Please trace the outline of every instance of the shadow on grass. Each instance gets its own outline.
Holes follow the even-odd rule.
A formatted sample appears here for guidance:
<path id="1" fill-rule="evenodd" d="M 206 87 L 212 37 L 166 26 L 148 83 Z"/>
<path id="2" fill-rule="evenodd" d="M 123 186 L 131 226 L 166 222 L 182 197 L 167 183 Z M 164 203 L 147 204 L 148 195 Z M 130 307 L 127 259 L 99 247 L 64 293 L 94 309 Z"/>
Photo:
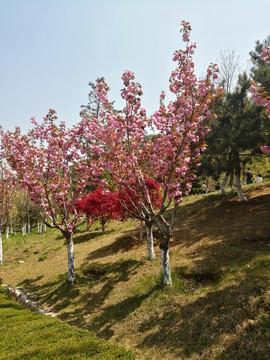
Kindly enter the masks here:
<path id="1" fill-rule="evenodd" d="M 98 232 L 86 232 L 82 233 L 79 235 L 75 233 L 74 238 L 74 244 L 78 244 L 90 241 L 94 239 L 103 235 L 101 231 L 96 231 Z"/>
<path id="2" fill-rule="evenodd" d="M 38 284 L 39 278 L 25 280 L 19 285 L 30 291 L 35 293 L 39 302 L 50 308 L 55 312 L 61 312 L 61 318 L 72 324 L 84 327 L 84 317 L 97 308 L 101 308 L 103 304 L 117 284 L 127 282 L 131 276 L 133 276 L 144 262 L 130 259 L 131 260 L 120 260 L 114 263 L 99 264 L 97 262 L 90 265 L 84 266 L 77 272 L 76 279 L 73 284 L 67 281 L 65 274 L 59 276 L 55 281 L 41 285 Z M 111 317 L 119 318 L 123 318 L 136 308 L 141 299 L 135 297 L 124 300 L 128 305 L 126 309 L 121 306 L 116 306 L 112 316 L 111 310 L 104 310 L 105 313 L 104 318 Z M 91 328 L 98 331 L 99 325 L 104 323 L 102 315 L 101 319 L 94 321 Z M 67 308 L 71 306 L 65 313 L 60 311 Z M 145 298 L 143 295 L 141 301 Z"/>
<path id="3" fill-rule="evenodd" d="M 68 281 L 66 274 L 61 274 L 55 281 L 41 285 L 39 285 L 39 280 L 43 277 L 39 277 L 32 279 L 26 279 L 18 285 L 23 288 L 28 292 L 35 294 L 35 300 L 40 302 L 46 306 L 51 306 L 55 303 L 54 311 L 56 312 L 69 305 L 74 297 L 78 296 L 79 292 L 78 288 L 73 286 L 73 284 Z"/>
<path id="4" fill-rule="evenodd" d="M 251 236 L 255 239 L 264 240 L 265 243 L 269 243 L 270 235 L 269 213 L 270 211 L 270 193 L 253 198 L 246 202 L 240 202 L 235 196 L 231 199 L 222 196 L 212 195 L 199 200 L 195 203 L 185 204 L 179 207 L 175 226 L 174 239 L 172 246 L 178 246 L 187 248 L 191 247 L 204 238 L 211 239 L 237 245 L 246 241 Z M 254 246 L 259 245 L 254 240 Z"/>
<path id="5" fill-rule="evenodd" d="M 234 196 L 224 197 L 217 195 L 202 198 L 194 204 L 185 204 L 179 208 L 176 225 L 176 230 L 172 244 L 172 253 L 173 271 L 177 279 L 182 282 L 185 300 L 178 302 L 177 295 L 171 297 L 162 290 L 162 301 L 156 296 L 153 310 L 148 304 L 147 316 L 142 316 L 140 322 L 134 322 L 134 333 L 140 333 L 139 347 L 143 350 L 154 348 L 162 352 L 165 348 L 175 359 L 182 358 L 252 360 L 256 359 L 268 360 L 269 341 L 260 324 L 259 318 L 261 313 L 269 313 L 269 304 L 265 295 L 269 288 L 269 261 L 260 260 L 260 256 L 266 257 L 270 249 L 268 245 L 270 232 L 269 220 L 270 204 L 270 195 L 262 195 L 247 202 L 239 202 Z M 114 335 L 114 325 L 120 323 L 141 306 L 146 299 L 152 296 L 157 289 L 157 285 L 153 285 L 150 290 L 130 297 L 124 284 L 139 271 L 142 261 L 128 260 L 120 260 L 113 263 L 100 264 L 96 262 L 89 265 L 88 260 L 97 260 L 121 251 L 128 251 L 140 243 L 129 233 L 117 238 L 113 244 L 102 247 L 89 254 L 87 261 L 78 272 L 75 283 L 72 285 L 66 281 L 66 275 L 62 275 L 53 282 L 39 286 L 36 279 L 28 279 L 28 286 L 36 292 L 43 303 L 53 307 L 53 311 L 61 311 L 61 317 L 70 323 L 93 330 L 101 337 L 108 339 Z M 123 288 L 123 299 L 120 295 L 109 300 L 110 304 L 105 303 L 119 283 Z M 179 262 L 175 260 L 184 248 L 189 261 L 188 266 L 181 266 L 181 255 Z"/>
<path id="6" fill-rule="evenodd" d="M 269 260 L 270 228 L 269 224 L 270 194 L 264 194 L 251 199 L 247 202 L 240 202 L 233 196 L 223 197 L 219 195 L 212 195 L 199 200 L 195 204 L 185 204 L 179 208 L 174 237 L 171 245 L 173 258 L 185 251 L 190 262 L 188 266 L 174 265 L 173 272 L 179 284 L 175 286 L 187 299 L 182 306 L 168 303 L 155 311 L 134 330 L 141 333 L 141 339 L 140 346 L 142 350 L 146 348 L 166 349 L 177 358 L 253 360 L 254 359 L 268 360 L 270 351 L 269 330 L 270 319 L 266 315 L 260 323 L 260 317 L 262 313 L 269 313 L 269 281 Z M 236 277 L 238 273 L 242 274 L 241 278 Z M 235 281 L 230 281 L 235 275 Z M 176 259 L 173 264 L 178 264 Z M 260 260 L 261 257 L 267 260 Z"/>
<path id="7" fill-rule="evenodd" d="M 87 258 L 88 261 L 103 258 L 119 252 L 126 252 L 141 244 L 136 236 L 129 231 L 118 237 L 116 239 L 113 243 L 99 248 L 96 250 L 90 253 Z"/>
<path id="8" fill-rule="evenodd" d="M 85 231 L 81 232 L 76 232 L 74 233 L 74 237 L 73 239 L 75 244 L 83 243 L 94 239 L 103 235 L 101 231 L 96 231 L 90 232 Z M 64 236 L 59 233 L 59 234 L 56 238 L 56 240 L 65 240 Z M 110 233 L 114 231 L 109 231 L 105 233 L 105 235 Z"/>
<path id="9" fill-rule="evenodd" d="M 142 302 L 152 295 L 155 291 L 159 289 L 158 284 L 145 294 L 135 295 L 127 298 L 115 304 L 105 307 L 102 312 L 93 319 L 87 327 L 90 330 L 95 332 L 98 336 L 108 340 L 114 335 L 113 326 L 118 322 L 120 322 L 125 319 L 128 315 L 133 313 L 135 310 L 141 306 Z"/>
<path id="10" fill-rule="evenodd" d="M 259 320 L 261 312 L 269 310 L 269 304 L 265 295 L 269 287 L 269 274 L 262 269 L 269 268 L 268 259 L 262 260 L 257 259 L 252 269 L 246 266 L 242 273 L 241 279 L 235 284 L 223 283 L 222 287 L 212 287 L 212 291 L 201 292 L 201 295 L 192 301 L 192 297 L 182 306 L 164 306 L 153 313 L 134 330 L 140 332 L 142 341 L 139 346 L 143 349 L 154 347 L 167 350 L 177 358 L 216 359 L 252 360 L 256 359 L 268 360 L 270 347 L 269 340 L 269 333 L 262 333 L 262 326 Z M 199 282 L 210 285 L 211 281 L 214 285 L 221 279 L 199 279 Z"/>

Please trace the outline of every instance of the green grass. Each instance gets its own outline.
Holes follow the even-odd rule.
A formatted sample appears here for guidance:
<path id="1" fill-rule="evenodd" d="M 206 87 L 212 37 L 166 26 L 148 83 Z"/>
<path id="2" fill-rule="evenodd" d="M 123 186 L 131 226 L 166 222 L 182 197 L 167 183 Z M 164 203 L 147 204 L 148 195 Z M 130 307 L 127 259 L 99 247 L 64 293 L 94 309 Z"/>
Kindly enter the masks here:
<path id="1" fill-rule="evenodd" d="M 62 359 L 86 359 L 107 360 L 122 359 L 130 360 L 135 359 L 131 351 L 127 351 L 115 345 L 108 344 L 108 342 L 99 339 L 85 330 L 81 330 L 66 324 L 59 320 L 53 319 L 42 315 L 34 314 L 27 310 L 8 298 L 3 288 L 0 288 L 0 326 L 1 330 L 0 343 L 0 359 L 6 360 L 25 359 L 40 359 L 45 360 Z"/>
<path id="2" fill-rule="evenodd" d="M 101 338 L 133 350 L 136 358 L 140 360 L 173 360 L 177 359 L 200 360 L 269 360 L 270 346 L 269 336 L 270 289 L 270 183 L 244 186 L 245 195 L 249 198 L 249 202 L 240 202 L 233 193 L 223 196 L 217 193 L 186 197 L 177 214 L 175 230 L 170 246 L 170 262 L 173 281 L 173 287 L 163 287 L 158 245 L 158 231 L 154 230 L 156 261 L 147 260 L 146 241 L 139 242 L 139 224 L 113 222 L 106 227 L 106 234 L 102 235 L 99 224 L 94 224 L 90 233 L 85 231 L 85 224 L 80 224 L 74 237 L 75 247 L 76 281 L 71 285 L 66 279 L 67 265 L 67 253 L 64 240 L 60 233 L 48 228 L 46 234 L 34 234 L 21 238 L 11 237 L 8 241 L 4 239 L 4 264 L 0 269 L 0 275 L 5 283 L 20 286 L 28 290 L 43 307 L 59 314 L 64 322 L 85 329 Z M 38 261 L 43 255 L 48 257 L 43 261 Z"/>

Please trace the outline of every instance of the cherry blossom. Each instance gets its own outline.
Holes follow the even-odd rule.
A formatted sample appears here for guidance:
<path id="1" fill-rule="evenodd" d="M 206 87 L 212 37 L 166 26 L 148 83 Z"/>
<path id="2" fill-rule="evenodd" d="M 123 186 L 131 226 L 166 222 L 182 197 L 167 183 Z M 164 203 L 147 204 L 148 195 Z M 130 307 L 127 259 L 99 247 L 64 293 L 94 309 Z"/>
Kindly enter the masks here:
<path id="1" fill-rule="evenodd" d="M 270 105 L 269 94 L 265 91 L 263 87 L 262 87 L 255 81 L 253 81 L 253 83 L 250 88 L 251 93 L 253 98 L 255 102 L 264 108 L 265 108 L 269 119 L 270 119 Z M 259 57 L 266 62 L 270 62 L 270 46 L 267 46 L 262 52 Z M 269 154 L 270 152 L 270 147 L 265 145 L 261 147 L 261 151 L 265 154 Z"/>
<path id="2" fill-rule="evenodd" d="M 150 117 L 146 117 L 146 113 L 142 106 L 141 98 L 143 94 L 142 86 L 135 81 L 134 73 L 128 69 L 122 74 L 123 86 L 121 96 L 125 101 L 125 108 L 120 112 L 116 113 L 110 110 L 90 119 L 83 119 L 80 127 L 83 140 L 91 135 L 91 146 L 96 146 L 102 149 L 99 159 L 109 175 L 111 181 L 122 196 L 121 200 L 123 205 L 131 216 L 151 224 L 155 222 L 160 231 L 160 244 L 164 284 L 171 284 L 171 280 L 169 268 L 169 241 L 173 231 L 176 209 L 181 202 L 184 194 L 189 194 L 195 175 L 196 167 L 200 165 L 199 160 L 200 152 L 206 150 L 205 136 L 210 131 L 207 122 L 216 116 L 211 112 L 215 102 L 222 93 L 221 86 L 216 86 L 214 81 L 218 75 L 218 68 L 216 64 L 210 64 L 207 70 L 207 80 L 198 81 L 194 71 L 194 65 L 192 57 L 196 49 L 196 44 L 190 43 L 190 37 L 191 27 L 190 23 L 183 21 L 181 31 L 183 40 L 186 44 L 185 50 L 176 50 L 172 58 L 177 65 L 169 79 L 169 89 L 175 96 L 175 100 L 165 105 L 165 92 L 161 93 L 159 109 Z M 162 200 L 157 208 L 154 207 L 149 191 L 146 185 L 147 179 L 151 179 L 160 186 Z M 108 85 L 103 81 L 97 90 L 98 100 L 108 102 Z M 165 219 L 163 214 L 173 204 L 172 218 L 170 222 Z M 148 137 L 150 128 L 153 134 Z"/>
<path id="3" fill-rule="evenodd" d="M 67 129 L 64 122 L 56 125 L 57 116 L 55 110 L 49 110 L 48 114 L 44 119 L 43 123 L 39 124 L 36 119 L 32 118 L 33 128 L 29 131 L 27 135 L 23 135 L 20 129 L 16 128 L 14 132 L 7 132 L 3 134 L 3 142 L 5 146 L 5 155 L 10 165 L 15 172 L 20 181 L 21 188 L 26 189 L 31 199 L 37 206 L 41 216 L 46 225 L 59 229 L 65 237 L 68 250 L 68 279 L 73 282 L 75 278 L 74 267 L 74 256 L 73 233 L 78 223 L 82 218 L 82 214 L 78 214 L 74 205 L 77 198 L 82 198 L 86 193 L 86 186 L 90 184 L 96 184 L 101 183 L 100 178 L 103 173 L 103 168 L 96 162 L 89 162 L 91 148 L 88 147 L 88 153 L 86 157 L 78 146 L 78 142 L 74 141 L 74 137 L 78 135 L 78 128 Z M 96 157 L 96 152 L 93 151 L 92 155 Z"/>

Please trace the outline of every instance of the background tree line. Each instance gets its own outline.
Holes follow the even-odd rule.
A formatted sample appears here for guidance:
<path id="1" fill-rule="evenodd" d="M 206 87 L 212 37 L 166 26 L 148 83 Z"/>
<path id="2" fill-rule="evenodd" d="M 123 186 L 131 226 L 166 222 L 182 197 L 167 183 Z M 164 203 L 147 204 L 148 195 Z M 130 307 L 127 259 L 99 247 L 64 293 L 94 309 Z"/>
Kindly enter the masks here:
<path id="1" fill-rule="evenodd" d="M 245 200 L 241 185 L 244 181 L 247 168 L 251 167 L 255 176 L 259 171 L 264 178 L 270 177 L 270 169 L 268 161 L 262 153 L 260 149 L 261 145 L 269 143 L 270 125 L 269 120 L 262 107 L 256 104 L 250 94 L 249 88 L 253 80 L 261 84 L 268 93 L 270 89 L 270 64 L 265 62 L 260 58 L 260 54 L 265 47 L 270 44 L 270 36 L 265 40 L 256 42 L 254 50 L 250 52 L 250 57 L 252 65 L 249 71 L 240 71 L 237 57 L 234 51 L 227 50 L 220 55 L 219 63 L 220 69 L 220 78 L 223 86 L 224 94 L 223 98 L 216 103 L 214 110 L 217 116 L 215 120 L 211 122 L 211 132 L 206 136 L 207 150 L 201 155 L 201 161 L 202 165 L 198 170 L 197 174 L 201 180 L 196 179 L 199 187 L 204 179 L 212 178 L 215 182 L 219 181 L 224 188 L 226 184 L 235 186 L 240 199 Z"/>

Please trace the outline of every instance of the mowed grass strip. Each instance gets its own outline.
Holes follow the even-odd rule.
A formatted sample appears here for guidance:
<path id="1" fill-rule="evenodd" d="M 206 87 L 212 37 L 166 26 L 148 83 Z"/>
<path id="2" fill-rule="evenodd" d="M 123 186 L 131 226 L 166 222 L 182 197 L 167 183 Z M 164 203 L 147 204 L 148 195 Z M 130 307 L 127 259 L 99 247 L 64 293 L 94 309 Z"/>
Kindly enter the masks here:
<path id="1" fill-rule="evenodd" d="M 0 360 L 31 359 L 40 359 L 44 360 L 61 359 L 84 359 L 109 360 L 120 359 L 131 360 L 135 358 L 132 352 L 97 338 L 86 330 L 82 330 L 64 323 L 59 320 L 51 318 L 31 312 L 9 298 L 4 289 L 0 288 L 0 354 Z"/>

